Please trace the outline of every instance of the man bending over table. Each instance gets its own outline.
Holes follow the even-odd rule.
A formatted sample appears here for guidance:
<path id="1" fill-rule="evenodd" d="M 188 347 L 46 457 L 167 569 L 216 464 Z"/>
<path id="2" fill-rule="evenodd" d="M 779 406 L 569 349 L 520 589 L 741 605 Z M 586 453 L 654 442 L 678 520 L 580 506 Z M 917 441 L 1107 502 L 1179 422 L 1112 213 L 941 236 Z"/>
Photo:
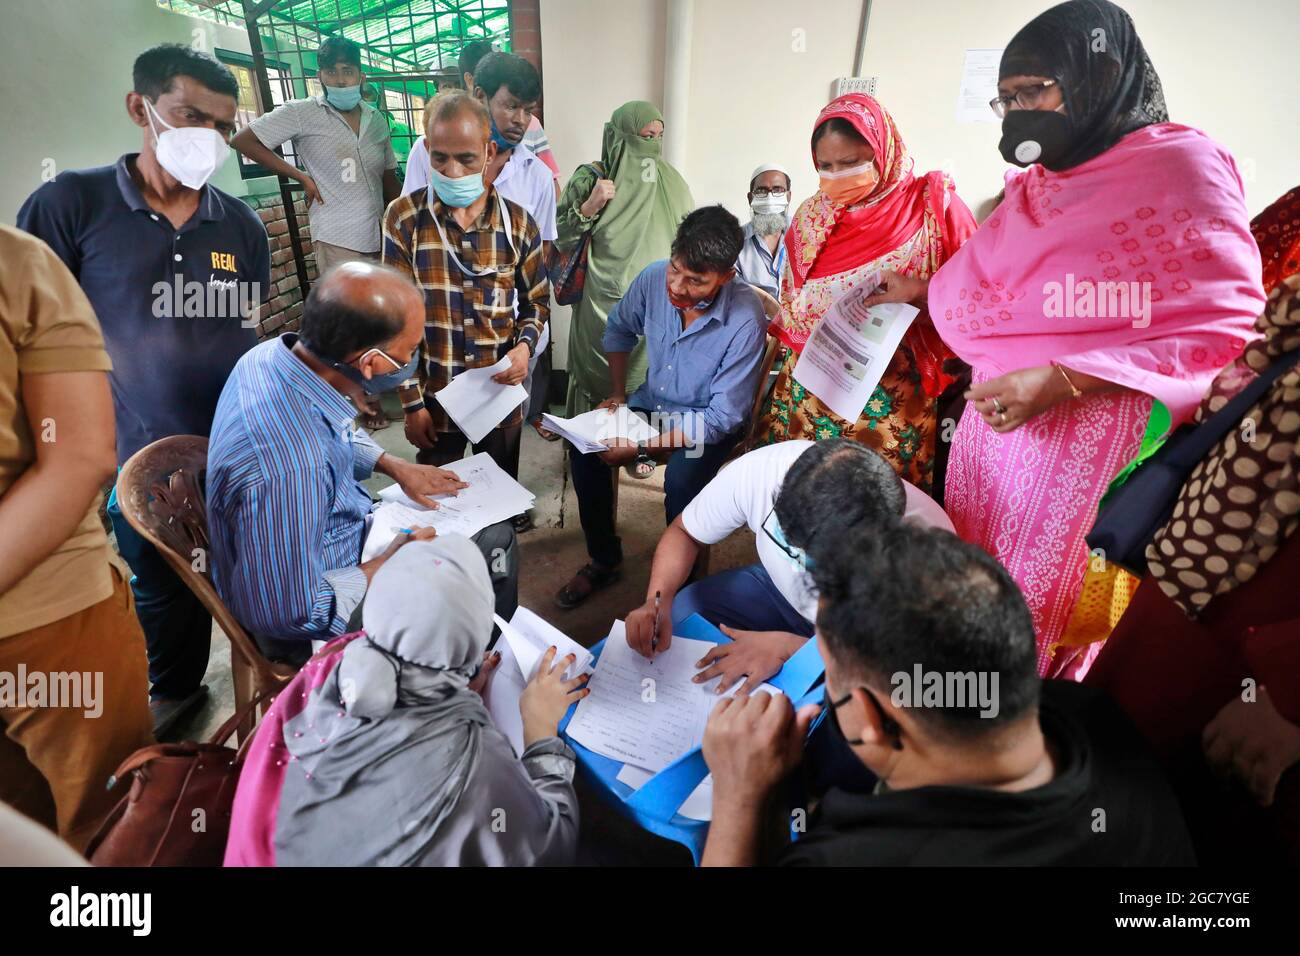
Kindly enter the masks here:
<path id="1" fill-rule="evenodd" d="M 374 574 L 405 542 L 434 536 L 428 527 L 397 537 L 383 553 L 361 562 L 372 500 L 360 483 L 374 471 L 391 476 L 416 503 L 434 505 L 429 496 L 455 492 L 467 485 L 452 472 L 388 455 L 353 422 L 365 397 L 394 389 L 414 374 L 425 323 L 424 303 L 418 290 L 395 270 L 376 264 L 352 261 L 339 266 L 312 288 L 303 312 L 301 334 L 288 333 L 256 347 L 239 360 L 222 393 L 213 426 L 208 459 L 207 498 L 215 585 L 223 600 L 270 657 L 300 663 L 311 655 L 311 639 L 329 639 L 357 626 L 360 607 Z M 499 615 L 509 619 L 517 606 L 517 558 L 514 533 L 508 521 L 486 527 L 473 538 L 488 563 Z"/>

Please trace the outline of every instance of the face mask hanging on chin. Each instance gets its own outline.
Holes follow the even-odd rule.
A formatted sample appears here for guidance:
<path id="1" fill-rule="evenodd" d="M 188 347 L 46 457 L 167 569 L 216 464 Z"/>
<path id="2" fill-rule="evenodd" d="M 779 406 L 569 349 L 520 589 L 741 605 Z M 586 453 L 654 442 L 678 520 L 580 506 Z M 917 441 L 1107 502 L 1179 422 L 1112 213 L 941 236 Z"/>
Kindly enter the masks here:
<path id="1" fill-rule="evenodd" d="M 147 98 L 144 101 L 150 117 L 150 127 L 155 136 L 155 155 L 160 166 L 169 174 L 187 188 L 199 190 L 229 157 L 229 145 L 223 135 L 214 129 L 203 127 L 174 127 L 164 121 Z M 159 133 L 153 123 L 155 117 L 166 129 Z"/>
<path id="2" fill-rule="evenodd" d="M 331 366 L 360 387 L 369 395 L 376 395 L 395 390 L 406 381 L 416 376 L 419 364 L 419 351 L 417 348 L 407 365 L 399 367 L 388 373 L 373 375 L 368 379 L 352 364 L 340 362 L 329 362 Z M 377 353 L 391 364 L 396 365 L 396 361 L 378 348 L 372 348 L 355 361 L 362 361 L 373 352 Z"/>
<path id="3" fill-rule="evenodd" d="M 1058 110 L 1018 110 L 1009 111 L 1002 121 L 1003 134 L 999 143 L 999 150 L 1005 161 L 1023 168 L 1037 162 L 1049 169 L 1054 169 L 1056 164 L 1066 153 L 1070 145 L 1071 124 L 1068 116 Z"/>
<path id="4" fill-rule="evenodd" d="M 496 143 L 499 152 L 507 152 L 517 147 L 519 143 L 512 142 L 504 137 L 495 123 L 495 119 L 490 116 L 491 140 Z"/>

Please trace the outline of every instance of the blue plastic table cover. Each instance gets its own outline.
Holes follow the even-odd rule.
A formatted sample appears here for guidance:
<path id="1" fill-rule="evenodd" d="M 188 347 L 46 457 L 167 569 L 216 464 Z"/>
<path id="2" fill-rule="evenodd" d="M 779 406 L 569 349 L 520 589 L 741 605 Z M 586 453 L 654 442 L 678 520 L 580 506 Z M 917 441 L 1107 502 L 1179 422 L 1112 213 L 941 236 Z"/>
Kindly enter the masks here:
<path id="1" fill-rule="evenodd" d="M 675 812 L 708 774 L 702 751 L 698 748 L 682 756 L 654 776 L 637 790 L 616 779 L 624 763 L 596 753 L 569 738 L 565 730 L 576 708 L 576 703 L 561 721 L 560 730 L 566 742 L 575 752 L 580 769 L 602 796 L 626 816 L 651 833 L 685 845 L 699 865 L 709 824 L 682 816 Z M 798 706 L 821 700 L 821 687 L 814 688 L 825 670 L 815 640 L 811 639 L 784 664 L 779 673 L 767 683 L 782 691 Z M 697 613 L 674 627 L 674 635 L 722 644 L 731 641 L 724 634 Z M 590 649 L 597 662 L 605 643 L 603 639 Z"/>

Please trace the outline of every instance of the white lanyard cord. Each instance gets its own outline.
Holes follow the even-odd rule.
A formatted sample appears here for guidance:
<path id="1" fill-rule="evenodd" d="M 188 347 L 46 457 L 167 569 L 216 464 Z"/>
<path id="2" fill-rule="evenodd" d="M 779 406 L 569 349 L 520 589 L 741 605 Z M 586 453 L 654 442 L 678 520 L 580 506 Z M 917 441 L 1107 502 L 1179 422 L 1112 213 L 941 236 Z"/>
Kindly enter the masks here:
<path id="1" fill-rule="evenodd" d="M 481 277 L 497 274 L 499 269 L 492 267 L 482 270 L 468 268 L 460 259 L 452 248 L 445 232 L 437 216 L 433 215 L 434 222 L 444 249 L 462 272 L 466 274 Z M 518 251 L 513 239 L 513 235 L 510 218 L 503 198 L 499 191 L 495 191 L 496 196 L 509 246 L 514 257 L 518 259 Z"/>

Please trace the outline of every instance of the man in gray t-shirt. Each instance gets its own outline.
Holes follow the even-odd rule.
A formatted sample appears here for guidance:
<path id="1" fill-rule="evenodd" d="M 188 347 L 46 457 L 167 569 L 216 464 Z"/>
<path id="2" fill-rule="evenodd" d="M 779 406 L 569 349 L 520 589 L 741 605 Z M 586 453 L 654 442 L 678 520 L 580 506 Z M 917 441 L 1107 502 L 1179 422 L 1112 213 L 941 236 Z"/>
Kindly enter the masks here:
<path id="1" fill-rule="evenodd" d="M 318 273 L 324 274 L 342 261 L 379 258 L 381 218 L 386 205 L 400 194 L 396 159 L 383 115 L 360 99 L 364 81 L 358 45 L 344 38 L 328 38 L 318 51 L 318 77 L 324 89 L 323 95 L 287 102 L 253 121 L 231 141 L 235 149 L 274 172 L 300 182 L 305 190 Z M 288 164 L 273 150 L 289 140 L 304 171 Z"/>
<path id="2" fill-rule="evenodd" d="M 365 81 L 358 44 L 345 38 L 329 37 L 317 51 L 318 78 L 324 90 L 323 95 L 287 102 L 254 120 L 230 142 L 233 148 L 271 171 L 300 182 L 306 195 L 317 274 L 322 277 L 345 261 L 379 260 L 381 219 L 388 204 L 402 193 L 388 127 L 382 113 L 362 101 L 361 90 Z M 375 400 L 359 419 L 363 427 L 374 430 L 388 424 Z M 273 151 L 289 140 L 304 171 L 287 162 Z"/>

